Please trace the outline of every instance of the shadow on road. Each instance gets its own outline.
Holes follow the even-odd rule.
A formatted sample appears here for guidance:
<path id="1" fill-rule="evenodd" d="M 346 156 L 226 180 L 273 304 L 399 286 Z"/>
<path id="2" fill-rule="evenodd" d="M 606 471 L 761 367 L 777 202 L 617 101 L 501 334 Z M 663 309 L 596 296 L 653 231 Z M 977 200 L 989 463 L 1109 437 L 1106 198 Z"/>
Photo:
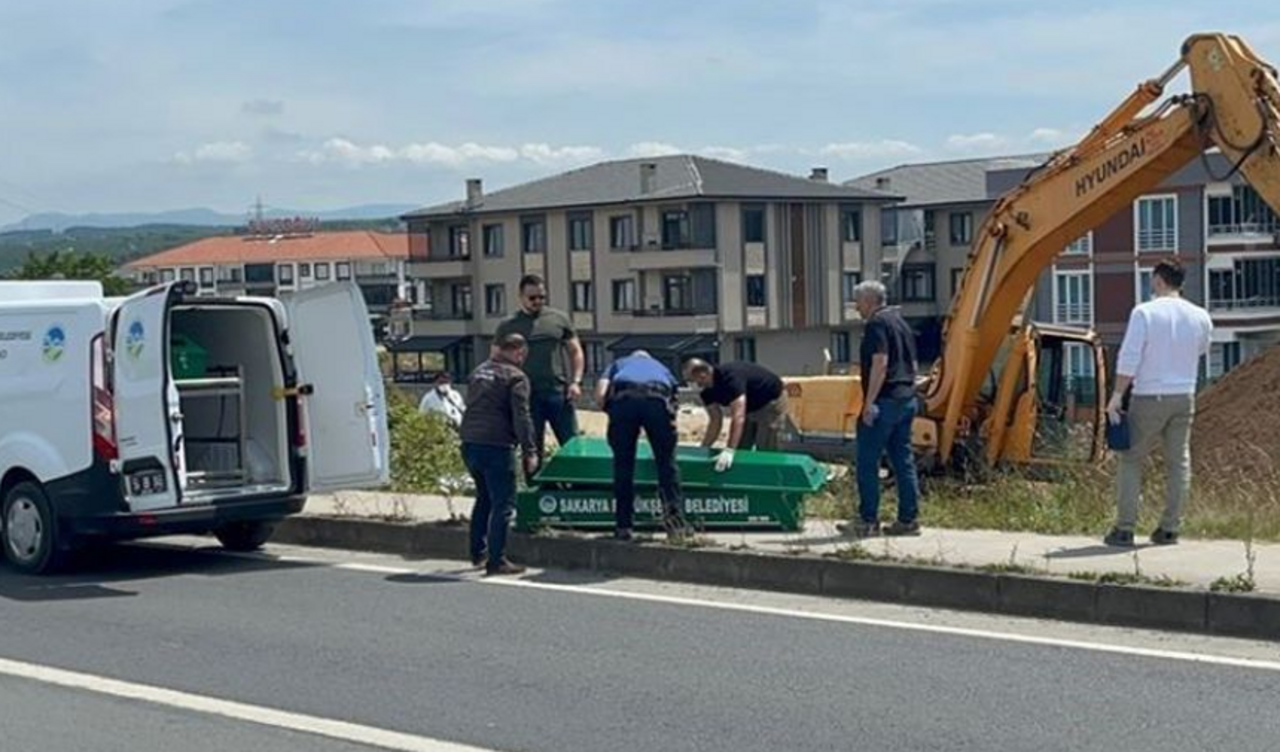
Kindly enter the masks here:
<path id="1" fill-rule="evenodd" d="M 66 571 L 55 574 L 36 576 L 21 574 L 8 565 L 0 565 L 0 598 L 20 602 L 40 602 L 129 597 L 138 596 L 137 590 L 111 586 L 124 583 L 195 575 L 212 577 L 250 573 L 314 567 L 319 565 L 297 562 L 284 562 L 265 557 L 230 556 L 217 547 L 199 548 L 152 543 L 96 547 L 78 556 Z"/>
<path id="2" fill-rule="evenodd" d="M 1066 548 L 1048 552 L 1044 556 L 1049 559 L 1071 559 L 1110 555 L 1132 555 L 1135 551 L 1140 551 L 1151 546 L 1141 544 L 1128 548 L 1114 547 L 1098 544 L 1074 548 Z"/>

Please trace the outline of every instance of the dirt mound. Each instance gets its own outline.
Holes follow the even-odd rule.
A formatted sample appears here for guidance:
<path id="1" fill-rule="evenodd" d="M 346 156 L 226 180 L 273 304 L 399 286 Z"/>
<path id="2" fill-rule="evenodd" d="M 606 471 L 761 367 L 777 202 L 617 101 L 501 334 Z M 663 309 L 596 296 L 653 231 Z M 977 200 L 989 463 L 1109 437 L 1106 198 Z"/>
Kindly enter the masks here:
<path id="1" fill-rule="evenodd" d="M 1192 435 L 1192 453 L 1195 470 L 1200 477 L 1228 480 L 1243 474 L 1256 477 L 1274 475 L 1280 465 L 1280 346 L 1273 346 L 1224 377 L 1199 395 Z"/>

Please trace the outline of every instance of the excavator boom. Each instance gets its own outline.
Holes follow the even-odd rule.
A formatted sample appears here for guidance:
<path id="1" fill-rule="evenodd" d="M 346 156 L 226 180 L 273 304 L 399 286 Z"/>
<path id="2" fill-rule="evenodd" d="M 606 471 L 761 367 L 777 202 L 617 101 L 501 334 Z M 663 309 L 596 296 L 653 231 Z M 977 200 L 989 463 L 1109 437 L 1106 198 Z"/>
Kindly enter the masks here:
<path id="1" fill-rule="evenodd" d="M 962 428 L 975 431 L 979 392 L 1041 272 L 1051 264 L 1064 247 L 1140 197 L 1214 145 L 1273 208 L 1280 212 L 1280 90 L 1275 71 L 1236 36 L 1204 33 L 1187 39 L 1179 61 L 1159 78 L 1144 83 L 1075 146 L 1057 154 L 996 203 L 980 228 L 943 330 L 944 351 L 930 379 L 924 414 L 938 423 L 937 451 L 942 462 L 947 463 Z M 1171 98 L 1144 114 L 1163 95 L 1166 85 L 1184 68 L 1190 71 L 1192 93 Z M 996 414 L 992 420 L 1007 420 L 1007 414 Z"/>

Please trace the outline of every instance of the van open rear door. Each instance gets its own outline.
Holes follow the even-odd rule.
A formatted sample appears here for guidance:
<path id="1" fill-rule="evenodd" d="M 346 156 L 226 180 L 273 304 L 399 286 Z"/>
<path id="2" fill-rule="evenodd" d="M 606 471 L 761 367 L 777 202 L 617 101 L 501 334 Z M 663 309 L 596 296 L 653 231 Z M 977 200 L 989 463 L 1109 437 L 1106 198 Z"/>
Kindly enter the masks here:
<path id="1" fill-rule="evenodd" d="M 389 480 L 389 436 L 385 395 L 367 308 L 359 288 L 353 283 L 334 283 L 302 291 L 288 298 L 289 334 L 299 384 L 309 386 L 303 399 L 305 436 L 310 449 L 308 490 L 318 492 L 385 485 Z"/>
<path id="2" fill-rule="evenodd" d="M 176 506 L 180 503 L 183 483 L 180 404 L 176 388 L 170 380 L 167 360 L 168 314 L 170 305 L 181 289 L 178 284 L 172 283 L 148 289 L 126 299 L 115 312 L 111 329 L 112 366 L 116 433 L 125 494 L 131 510 L 137 512 Z"/>

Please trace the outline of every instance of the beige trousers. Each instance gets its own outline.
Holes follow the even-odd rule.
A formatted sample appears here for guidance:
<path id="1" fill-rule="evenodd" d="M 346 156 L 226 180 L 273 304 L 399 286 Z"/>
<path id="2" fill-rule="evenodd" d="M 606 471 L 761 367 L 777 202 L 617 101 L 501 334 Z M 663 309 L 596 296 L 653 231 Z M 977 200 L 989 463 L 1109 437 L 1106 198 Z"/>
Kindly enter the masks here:
<path id="1" fill-rule="evenodd" d="M 1116 528 L 1134 532 L 1142 499 L 1142 477 L 1146 459 L 1157 445 L 1161 445 L 1166 471 L 1165 509 L 1159 526 L 1163 531 L 1178 532 L 1191 481 L 1190 434 L 1195 405 L 1193 395 L 1155 396 L 1134 395 L 1131 399 L 1128 415 L 1131 444 L 1129 450 L 1118 453 L 1119 463 L 1117 482 L 1118 490 L 1118 516 Z"/>

